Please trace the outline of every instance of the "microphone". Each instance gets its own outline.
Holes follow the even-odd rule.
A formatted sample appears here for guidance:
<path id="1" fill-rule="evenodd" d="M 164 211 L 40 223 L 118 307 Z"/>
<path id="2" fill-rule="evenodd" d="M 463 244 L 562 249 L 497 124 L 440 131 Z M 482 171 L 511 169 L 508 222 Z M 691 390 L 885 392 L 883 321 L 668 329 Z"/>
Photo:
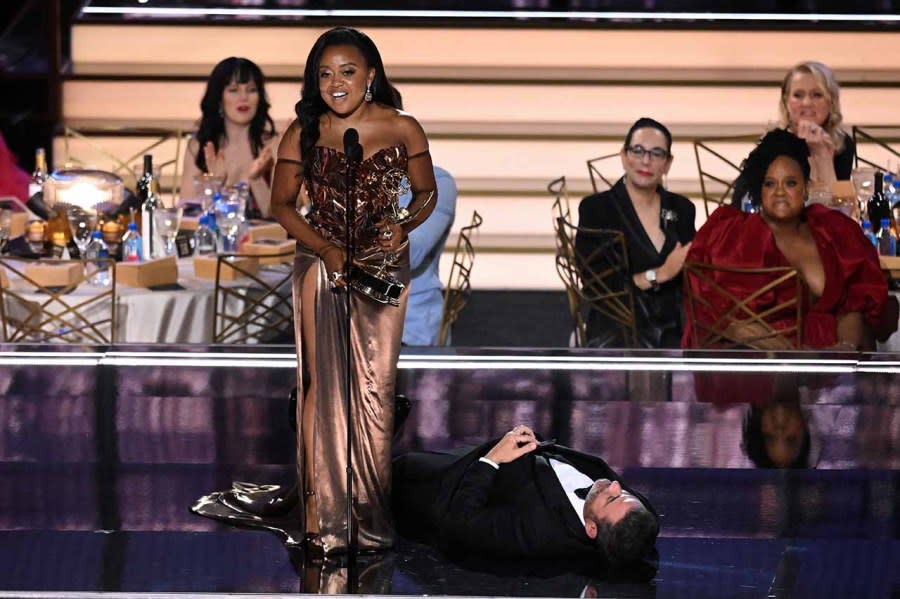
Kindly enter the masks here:
<path id="1" fill-rule="evenodd" d="M 353 128 L 348 128 L 345 132 L 343 138 L 344 152 L 347 158 L 351 162 L 359 162 L 362 157 L 362 148 L 359 142 L 359 135 L 357 130 Z"/>

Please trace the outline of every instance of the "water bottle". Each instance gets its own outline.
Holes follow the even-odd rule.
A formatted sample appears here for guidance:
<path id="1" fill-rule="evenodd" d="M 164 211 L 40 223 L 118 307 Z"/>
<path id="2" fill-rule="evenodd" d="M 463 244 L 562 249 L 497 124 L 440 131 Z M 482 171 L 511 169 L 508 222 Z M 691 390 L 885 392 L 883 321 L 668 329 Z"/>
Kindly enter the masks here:
<path id="1" fill-rule="evenodd" d="M 221 193 L 217 191 L 212 195 L 212 201 L 206 214 L 207 216 L 208 226 L 217 240 L 217 245 L 219 242 L 220 234 L 218 224 L 216 218 L 216 206 L 221 203 L 223 197 Z"/>
<path id="2" fill-rule="evenodd" d="M 890 218 L 881 218 L 880 229 L 878 233 L 878 253 L 882 256 L 896 256 L 896 249 L 897 239 L 890 226 Z"/>
<path id="3" fill-rule="evenodd" d="M 879 241 L 872 230 L 872 226 L 870 220 L 864 220 L 862 223 L 863 232 L 865 236 L 873 245 L 877 250 L 879 245 Z"/>
<path id="4" fill-rule="evenodd" d="M 86 267 L 89 273 L 93 273 L 88 280 L 91 285 L 102 287 L 108 287 L 111 282 L 109 269 L 112 265 L 100 265 L 93 261 L 109 258 L 109 254 L 108 247 L 103 238 L 101 231 L 94 231 L 92 238 L 85 251 Z"/>
<path id="5" fill-rule="evenodd" d="M 143 241 L 135 222 L 130 222 L 122 240 L 122 250 L 123 254 L 122 258 L 124 262 L 139 262 L 143 261 L 143 250 L 142 245 Z"/>
<path id="6" fill-rule="evenodd" d="M 212 255 L 216 253 L 217 249 L 217 242 L 216 237 L 209 225 L 210 217 L 205 214 L 200 216 L 197 228 L 194 233 L 194 247 L 195 255 Z"/>
<path id="7" fill-rule="evenodd" d="M 753 204 L 751 194 L 748 192 L 744 194 L 741 200 L 741 211 L 745 213 L 753 213 L 757 212 L 757 208 Z"/>

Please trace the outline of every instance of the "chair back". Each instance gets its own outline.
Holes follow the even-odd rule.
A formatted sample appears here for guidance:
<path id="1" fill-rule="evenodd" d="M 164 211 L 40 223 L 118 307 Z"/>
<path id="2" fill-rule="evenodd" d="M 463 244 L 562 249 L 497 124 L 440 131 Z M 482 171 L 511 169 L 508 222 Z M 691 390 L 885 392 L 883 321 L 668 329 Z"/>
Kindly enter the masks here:
<path id="1" fill-rule="evenodd" d="M 135 167 L 140 165 L 144 154 L 154 154 L 154 169 L 159 170 L 161 187 L 171 190 L 173 199 L 178 198 L 183 157 L 189 133 L 181 129 L 157 128 L 130 128 L 124 127 L 89 129 L 80 130 L 67 125 L 64 129 L 62 162 L 67 166 L 84 167 L 93 166 L 102 170 L 109 170 L 123 179 L 127 188 L 135 189 L 136 181 Z"/>
<path id="2" fill-rule="evenodd" d="M 115 261 L 108 258 L 83 262 L 79 260 L 31 260 L 0 256 L 0 315 L 5 342 L 47 343 L 114 344 L 116 339 L 116 276 Z M 55 269 L 54 277 L 61 277 L 61 285 L 51 285 L 40 282 L 48 273 L 48 269 Z M 95 286 L 90 283 L 95 277 L 108 279 L 108 285 Z"/>
<path id="3" fill-rule="evenodd" d="M 221 254 L 217 258 L 212 329 L 214 344 L 247 344 L 284 342 L 293 333 L 292 268 L 284 261 L 292 260 L 293 252 L 277 254 Z M 260 261 L 265 262 L 273 261 L 279 265 L 274 269 L 260 269 Z"/>
<path id="4" fill-rule="evenodd" d="M 864 127 L 852 126 L 852 135 L 856 150 L 855 159 L 855 166 L 865 165 L 886 172 L 892 171 L 887 166 L 900 158 L 900 125 L 874 125 Z"/>
<path id="5" fill-rule="evenodd" d="M 610 154 L 587 160 L 587 166 L 592 186 L 594 193 L 598 193 L 612 188 L 620 175 L 609 177 L 603 174 L 601 164 L 606 165 L 610 164 L 609 161 L 620 157 L 620 152 Z M 618 170 L 621 171 L 621 162 L 616 162 Z"/>
<path id="6" fill-rule="evenodd" d="M 442 346 L 449 343 L 452 326 L 467 303 L 471 294 L 471 272 L 474 265 L 475 253 L 472 237 L 484 221 L 477 211 L 474 211 L 469 225 L 462 227 L 458 236 L 447 285 L 444 292 L 444 303 L 439 333 L 438 344 Z"/>
<path id="7" fill-rule="evenodd" d="M 624 236 L 620 231 L 577 227 L 561 217 L 556 220 L 556 239 L 557 247 L 556 264 L 557 272 L 565 286 L 575 333 L 576 347 L 588 346 L 587 329 L 587 317 L 592 310 L 598 312 L 619 328 L 625 347 L 638 347 L 638 342 L 632 282 Z"/>
<path id="8" fill-rule="evenodd" d="M 746 157 L 759 139 L 759 135 L 741 135 L 725 137 L 699 138 L 694 140 L 693 144 L 700 182 L 701 193 L 707 218 L 721 204 L 728 203 L 736 180 L 741 170 L 740 162 Z M 735 148 L 740 149 L 736 153 Z"/>
<path id="9" fill-rule="evenodd" d="M 736 268 L 686 261 L 683 269 L 686 294 L 686 316 L 691 332 L 691 346 L 700 349 L 716 348 L 789 349 L 802 347 L 804 314 L 807 295 L 806 287 L 797 270 L 791 267 Z"/>
<path id="10" fill-rule="evenodd" d="M 570 219 L 571 211 L 569 196 L 566 177 L 563 176 L 550 182 L 547 187 L 548 192 L 555 198 L 552 207 L 554 216 L 554 220 L 561 217 L 566 219 Z"/>

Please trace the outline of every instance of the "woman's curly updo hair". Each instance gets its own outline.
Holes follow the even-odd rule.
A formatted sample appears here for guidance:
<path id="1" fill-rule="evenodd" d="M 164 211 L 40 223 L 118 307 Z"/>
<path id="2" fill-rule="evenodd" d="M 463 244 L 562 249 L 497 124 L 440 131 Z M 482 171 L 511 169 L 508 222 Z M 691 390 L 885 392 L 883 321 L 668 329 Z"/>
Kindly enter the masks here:
<path id="1" fill-rule="evenodd" d="M 785 156 L 795 161 L 803 171 L 804 182 L 808 184 L 810 178 L 809 151 L 806 142 L 788 131 L 781 129 L 775 129 L 764 136 L 743 162 L 741 173 L 735 183 L 735 189 L 745 190 L 750 194 L 754 206 L 760 206 L 762 188 L 766 173 L 770 165 L 780 156 Z"/>
<path id="2" fill-rule="evenodd" d="M 346 27 L 336 27 L 322 34 L 312 47 L 306 60 L 301 99 L 294 107 L 301 128 L 300 145 L 304 173 L 311 173 L 314 150 L 320 136 L 319 119 L 329 109 L 320 94 L 318 71 L 323 54 L 327 48 L 337 46 L 351 46 L 360 51 L 366 62 L 366 69 L 375 68 L 375 75 L 371 88 L 374 102 L 402 110 L 402 102 L 398 93 L 387 78 L 381 56 L 374 42 L 365 34 L 355 29 Z"/>

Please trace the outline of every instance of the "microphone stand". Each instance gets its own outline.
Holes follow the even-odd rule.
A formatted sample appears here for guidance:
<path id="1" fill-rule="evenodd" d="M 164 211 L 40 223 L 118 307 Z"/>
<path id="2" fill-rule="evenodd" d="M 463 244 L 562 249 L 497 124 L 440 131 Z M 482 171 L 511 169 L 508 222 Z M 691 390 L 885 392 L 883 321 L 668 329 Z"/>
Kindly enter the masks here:
<path id="1" fill-rule="evenodd" d="M 346 357 L 345 396 L 346 448 L 346 482 L 347 492 L 346 507 L 347 529 L 347 551 L 348 567 L 353 567 L 358 550 L 353 513 L 352 422 L 352 384 L 353 380 L 351 330 L 352 326 L 351 313 L 351 295 L 350 276 L 352 261 L 355 251 L 355 238 L 352 228 L 355 218 L 355 199 L 352 193 L 352 176 L 354 164 L 359 162 L 362 154 L 362 148 L 358 141 L 358 137 L 345 134 L 344 141 L 347 166 L 345 174 L 345 241 L 347 249 L 344 270 L 346 320 L 345 325 Z"/>

